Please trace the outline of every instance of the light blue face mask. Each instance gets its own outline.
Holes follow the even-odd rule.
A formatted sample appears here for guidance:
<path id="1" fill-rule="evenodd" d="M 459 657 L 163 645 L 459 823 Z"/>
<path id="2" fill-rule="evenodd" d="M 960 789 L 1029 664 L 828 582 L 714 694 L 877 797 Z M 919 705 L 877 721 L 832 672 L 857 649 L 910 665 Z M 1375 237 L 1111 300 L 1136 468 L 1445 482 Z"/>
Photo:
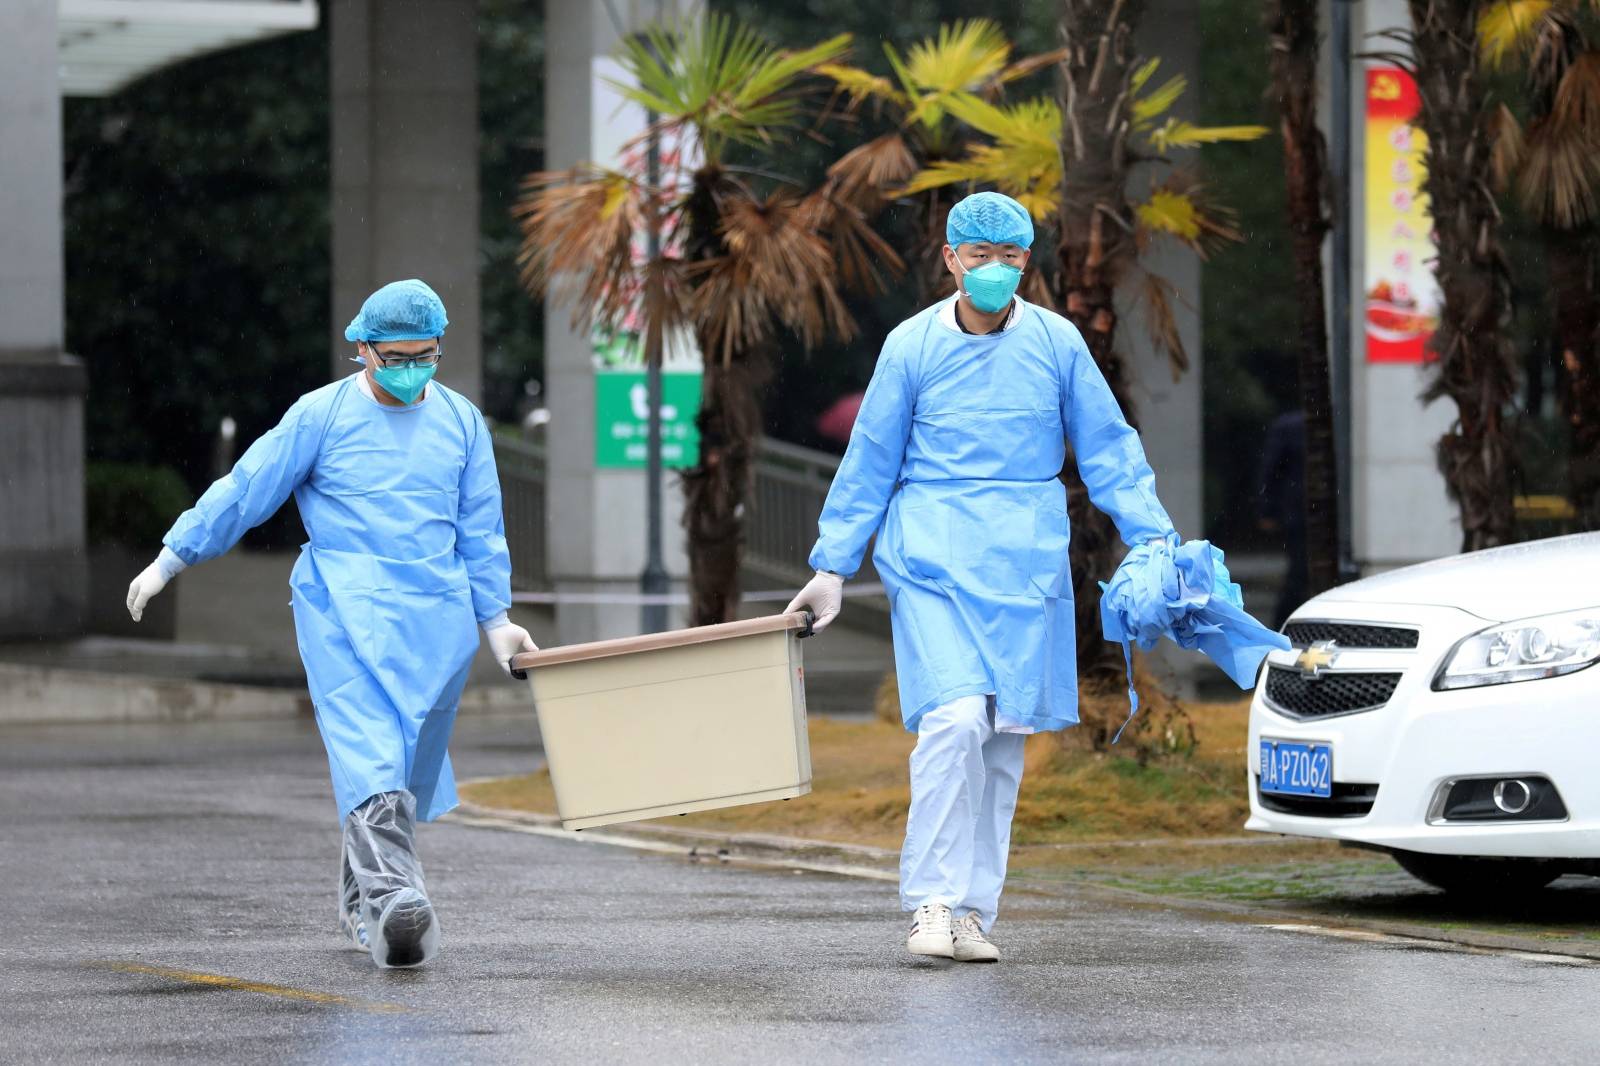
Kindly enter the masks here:
<path id="1" fill-rule="evenodd" d="M 963 271 L 963 288 L 977 309 L 985 313 L 995 313 L 1005 308 L 1012 299 L 1018 287 L 1023 272 L 1019 268 L 999 262 L 990 262 L 968 271 L 957 257 L 957 263 Z"/>
<path id="2" fill-rule="evenodd" d="M 437 370 L 437 366 L 406 366 L 392 368 L 378 367 L 373 370 L 374 379 L 384 390 L 406 405 L 414 404 Z"/>

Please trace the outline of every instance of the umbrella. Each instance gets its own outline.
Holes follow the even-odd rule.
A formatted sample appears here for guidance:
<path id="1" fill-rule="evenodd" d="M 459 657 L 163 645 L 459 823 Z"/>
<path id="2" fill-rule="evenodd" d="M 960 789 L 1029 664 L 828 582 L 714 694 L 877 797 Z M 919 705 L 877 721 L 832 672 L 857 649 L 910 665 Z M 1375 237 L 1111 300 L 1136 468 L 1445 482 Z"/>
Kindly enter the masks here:
<path id="1" fill-rule="evenodd" d="M 854 392 L 838 399 L 817 418 L 815 425 L 816 432 L 823 437 L 843 443 L 848 442 L 864 396 L 863 392 Z"/>

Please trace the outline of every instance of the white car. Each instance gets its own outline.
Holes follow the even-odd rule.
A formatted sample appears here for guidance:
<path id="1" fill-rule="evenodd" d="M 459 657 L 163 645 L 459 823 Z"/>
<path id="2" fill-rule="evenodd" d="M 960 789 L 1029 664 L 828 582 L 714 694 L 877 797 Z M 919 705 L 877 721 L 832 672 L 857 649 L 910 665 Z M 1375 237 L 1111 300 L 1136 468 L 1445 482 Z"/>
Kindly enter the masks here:
<path id="1" fill-rule="evenodd" d="M 1366 578 L 1319 595 L 1298 609 L 1284 627 L 1294 649 L 1270 654 L 1254 694 L 1249 727 L 1249 830 L 1330 839 L 1389 852 L 1410 874 L 1446 890 L 1478 894 L 1536 889 L 1567 872 L 1600 874 L 1600 670 L 1590 669 L 1600 658 L 1600 532 L 1551 539 L 1452 557 Z"/>

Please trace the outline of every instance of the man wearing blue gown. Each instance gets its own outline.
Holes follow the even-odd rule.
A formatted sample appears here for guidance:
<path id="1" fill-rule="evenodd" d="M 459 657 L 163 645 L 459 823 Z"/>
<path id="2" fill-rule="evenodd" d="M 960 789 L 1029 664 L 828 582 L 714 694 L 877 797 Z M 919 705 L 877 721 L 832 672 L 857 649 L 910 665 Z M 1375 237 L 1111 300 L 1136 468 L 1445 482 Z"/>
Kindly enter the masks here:
<path id="1" fill-rule="evenodd" d="M 510 566 L 491 436 L 480 413 L 470 401 L 433 380 L 447 323 L 444 306 L 431 287 L 414 279 L 388 284 L 370 296 L 346 330 L 365 369 L 307 394 L 174 524 L 157 559 L 130 586 L 127 603 L 134 620 L 177 572 L 227 552 L 247 530 L 269 518 L 292 493 L 309 537 L 290 578 L 297 640 L 327 753 L 343 838 L 338 914 L 341 933 L 382 967 L 421 965 L 437 951 L 440 926 L 425 887 L 414 841 L 415 820 L 434 820 L 458 802 L 446 746 L 481 628 L 498 662 L 535 647 L 526 630 L 508 621 Z"/>
<path id="2" fill-rule="evenodd" d="M 819 522 L 819 537 L 808 561 L 818 573 L 789 607 L 811 606 L 820 629 L 839 613 L 842 582 L 858 570 L 869 540 L 876 534 L 874 560 L 891 602 L 895 657 L 904 723 L 918 737 L 910 762 L 912 796 L 900 870 L 901 907 L 914 915 L 906 946 L 914 954 L 994 962 L 1000 951 L 988 939 L 1003 886 L 1026 735 L 1077 723 L 1075 635 L 1065 488 L 1058 478 L 1069 442 L 1093 504 L 1113 518 L 1129 547 L 1177 540 L 1136 432 L 1129 426 L 1076 328 L 1065 318 L 1015 297 L 1035 232 L 1028 211 L 1014 199 L 986 191 L 960 201 L 950 212 L 944 258 L 959 291 L 899 325 L 888 335 Z"/>

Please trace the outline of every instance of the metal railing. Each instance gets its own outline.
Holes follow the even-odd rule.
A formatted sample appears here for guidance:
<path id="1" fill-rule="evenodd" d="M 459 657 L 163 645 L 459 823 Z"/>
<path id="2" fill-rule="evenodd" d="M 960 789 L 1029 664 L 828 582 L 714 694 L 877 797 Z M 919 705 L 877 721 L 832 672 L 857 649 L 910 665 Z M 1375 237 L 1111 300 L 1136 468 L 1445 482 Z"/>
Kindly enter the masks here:
<path id="1" fill-rule="evenodd" d="M 511 558 L 513 586 L 520 589 L 542 589 L 548 586 L 547 504 L 546 490 L 547 472 L 547 454 L 543 445 L 506 435 L 496 435 L 494 442 L 496 463 L 501 484 L 506 534 Z"/>
<path id="2" fill-rule="evenodd" d="M 779 582 L 803 584 L 813 574 L 805 559 L 817 535 L 817 523 L 828 491 L 840 461 L 836 455 L 765 438 L 761 444 L 756 463 L 755 480 L 746 527 L 745 567 Z M 862 583 L 878 581 L 869 555 L 855 580 Z"/>

